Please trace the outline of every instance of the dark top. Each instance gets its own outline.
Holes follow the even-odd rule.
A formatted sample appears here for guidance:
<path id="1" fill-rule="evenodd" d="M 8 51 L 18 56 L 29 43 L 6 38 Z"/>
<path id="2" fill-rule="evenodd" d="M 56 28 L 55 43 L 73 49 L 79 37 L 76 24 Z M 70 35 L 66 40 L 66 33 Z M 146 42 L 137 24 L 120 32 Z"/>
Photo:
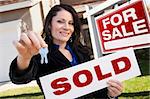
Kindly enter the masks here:
<path id="1" fill-rule="evenodd" d="M 32 57 L 31 61 L 28 68 L 25 70 L 19 70 L 17 67 L 17 58 L 14 59 L 11 64 L 10 69 L 9 75 L 12 82 L 16 84 L 25 84 L 33 80 L 36 80 L 42 92 L 43 92 L 42 89 L 41 84 L 39 78 L 39 77 L 44 76 L 48 74 L 53 73 L 57 71 L 64 70 L 62 69 L 68 68 L 72 66 L 70 61 L 58 50 L 58 47 L 54 47 L 54 45 L 50 47 L 47 48 L 50 50 L 51 50 L 48 54 L 48 64 L 41 64 L 40 61 L 41 58 L 39 54 Z M 78 97 L 84 99 L 95 98 L 93 97 L 100 99 L 106 99 L 108 98 L 107 93 L 107 88 L 105 88 L 100 90 L 89 94 L 81 97 Z M 75 56 L 79 64 L 90 60 L 90 56 L 86 52 L 85 50 L 84 52 L 79 49 L 78 48 L 80 47 L 76 47 L 73 51 L 73 53 L 77 56 Z"/>

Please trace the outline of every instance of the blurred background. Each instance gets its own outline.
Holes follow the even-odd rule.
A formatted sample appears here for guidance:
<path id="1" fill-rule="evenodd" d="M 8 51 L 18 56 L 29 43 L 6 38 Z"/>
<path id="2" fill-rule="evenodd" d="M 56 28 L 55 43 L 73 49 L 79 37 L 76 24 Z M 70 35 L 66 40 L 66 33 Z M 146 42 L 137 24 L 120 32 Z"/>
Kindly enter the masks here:
<path id="1" fill-rule="evenodd" d="M 19 98 L 23 98 L 26 99 L 29 95 L 29 97 L 33 96 L 33 98 L 43 98 L 39 89 L 35 82 L 31 82 L 31 84 L 27 85 L 24 86 L 27 88 L 22 89 L 18 90 L 20 88 L 24 87 L 19 85 L 19 86 L 11 84 L 8 74 L 9 72 L 9 68 L 11 61 L 15 58 L 17 54 L 16 50 L 12 44 L 13 39 L 14 40 L 19 39 L 20 34 L 21 32 L 21 28 L 20 28 L 22 24 L 21 22 L 23 21 L 28 25 L 29 29 L 34 31 L 38 33 L 42 32 L 44 20 L 47 14 L 51 7 L 57 4 L 62 3 L 66 3 L 72 5 L 78 13 L 79 17 L 80 17 L 83 29 L 82 35 L 82 39 L 83 43 L 90 47 L 91 50 L 93 50 L 92 48 L 90 36 L 88 23 L 87 19 L 83 17 L 83 15 L 86 11 L 85 5 L 91 6 L 89 7 L 92 8 L 108 0 L 0 0 L 0 99 L 1 97 L 6 98 L 11 98 L 15 97 L 21 99 Z M 147 82 L 150 82 L 150 48 L 143 48 L 145 49 L 141 49 L 135 50 L 136 56 L 140 66 L 142 74 L 141 76 L 124 82 L 126 86 L 124 92 L 121 96 L 122 98 L 126 97 L 131 98 L 135 97 L 137 99 L 148 99 L 150 98 L 149 93 L 150 95 L 150 84 Z M 142 0 L 145 1 L 147 10 L 149 15 L 150 15 L 150 0 Z M 130 0 L 118 0 L 118 5 L 121 5 L 126 2 L 130 2 Z M 13 86 L 18 89 L 14 92 Z M 111 5 L 113 6 L 109 9 L 113 9 L 115 5 Z M 2 92 L 3 95 L 1 95 Z"/>

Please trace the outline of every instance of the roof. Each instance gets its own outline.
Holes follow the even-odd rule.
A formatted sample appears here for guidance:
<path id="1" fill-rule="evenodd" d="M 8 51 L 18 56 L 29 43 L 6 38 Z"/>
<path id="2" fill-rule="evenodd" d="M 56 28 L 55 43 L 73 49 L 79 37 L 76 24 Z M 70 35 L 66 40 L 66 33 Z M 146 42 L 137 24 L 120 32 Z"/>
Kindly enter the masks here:
<path id="1" fill-rule="evenodd" d="M 13 10 L 19 9 L 32 6 L 41 1 L 42 0 L 0 0 L 0 12 L 3 12 Z"/>
<path id="2" fill-rule="evenodd" d="M 7 5 L 20 2 L 27 1 L 25 0 L 1 0 L 0 2 L 0 6 Z"/>
<path id="3" fill-rule="evenodd" d="M 102 2 L 103 1 L 107 1 L 105 0 L 61 0 L 62 3 L 65 3 L 73 5 L 80 5 L 85 4 L 92 3 L 100 1 Z"/>

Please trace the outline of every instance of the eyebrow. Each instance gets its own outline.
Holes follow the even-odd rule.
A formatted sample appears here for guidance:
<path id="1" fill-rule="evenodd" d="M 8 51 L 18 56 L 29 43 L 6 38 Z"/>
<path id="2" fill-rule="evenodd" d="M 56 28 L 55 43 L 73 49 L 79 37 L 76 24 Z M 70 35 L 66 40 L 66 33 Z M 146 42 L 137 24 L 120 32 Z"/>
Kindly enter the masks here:
<path id="1" fill-rule="evenodd" d="M 65 21 L 67 19 L 61 18 L 57 18 L 57 20 L 61 20 Z M 69 22 L 72 21 L 70 22 L 74 22 L 74 20 L 69 20 Z"/>

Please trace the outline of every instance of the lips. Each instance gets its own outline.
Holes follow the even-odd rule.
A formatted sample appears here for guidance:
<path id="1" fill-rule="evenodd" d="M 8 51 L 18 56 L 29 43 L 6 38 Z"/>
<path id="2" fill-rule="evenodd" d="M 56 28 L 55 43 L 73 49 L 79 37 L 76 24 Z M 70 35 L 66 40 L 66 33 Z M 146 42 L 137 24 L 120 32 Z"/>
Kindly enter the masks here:
<path id="1" fill-rule="evenodd" d="M 60 32 L 61 35 L 65 37 L 66 37 L 70 34 L 65 32 L 64 32 Z"/>

